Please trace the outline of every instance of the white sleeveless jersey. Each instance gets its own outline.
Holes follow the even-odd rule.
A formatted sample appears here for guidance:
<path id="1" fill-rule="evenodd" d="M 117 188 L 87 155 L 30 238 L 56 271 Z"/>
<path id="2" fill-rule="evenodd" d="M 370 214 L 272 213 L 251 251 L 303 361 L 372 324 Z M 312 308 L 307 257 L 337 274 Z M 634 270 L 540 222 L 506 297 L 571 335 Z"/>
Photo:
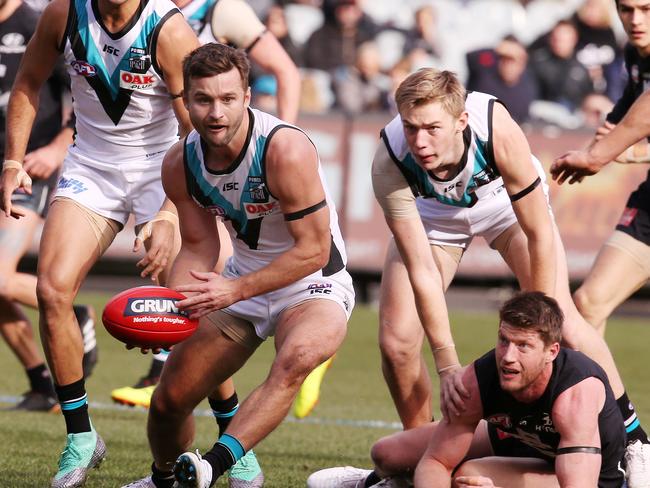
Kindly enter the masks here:
<path id="1" fill-rule="evenodd" d="M 96 0 L 71 0 L 66 31 L 62 44 L 67 70 L 70 75 L 77 134 L 72 150 L 90 164 L 100 166 L 114 166 L 120 163 L 141 161 L 145 167 L 151 157 L 159 165 L 160 157 L 152 157 L 168 149 L 178 138 L 178 123 L 173 111 L 169 94 L 156 59 L 156 49 L 159 32 L 165 22 L 179 11 L 170 0 L 142 0 L 133 18 L 120 32 L 112 34 L 106 30 L 101 19 Z"/>
<path id="2" fill-rule="evenodd" d="M 288 230 L 278 201 L 269 191 L 266 178 L 265 153 L 270 140 L 279 128 L 299 129 L 259 110 L 249 109 L 250 124 L 244 148 L 237 159 L 226 170 L 217 172 L 208 170 L 204 163 L 201 136 L 194 130 L 187 136 L 184 147 L 185 172 L 188 192 L 198 205 L 215 215 L 224 219 L 233 244 L 233 262 L 237 270 L 243 274 L 255 271 L 266 265 L 293 246 L 294 240 Z M 344 268 L 347 260 L 334 203 L 329 195 L 319 162 L 319 177 L 325 193 L 330 216 L 330 230 L 332 239 L 329 263 L 324 268 L 312 276 L 330 276 Z"/>
<path id="3" fill-rule="evenodd" d="M 393 160 L 404 176 L 416 197 L 420 197 L 417 202 L 419 211 L 426 203 L 426 199 L 433 198 L 443 204 L 459 207 L 473 207 L 482 194 L 492 194 L 494 190 L 503 185 L 503 181 L 495 164 L 492 143 L 492 121 L 493 103 L 498 100 L 493 96 L 477 92 L 468 92 L 465 108 L 469 116 L 469 123 L 463 134 L 465 145 L 465 151 L 461 162 L 463 166 L 459 174 L 448 180 L 442 180 L 419 166 L 411 153 L 404 135 L 402 121 L 398 114 L 381 132 L 381 136 Z"/>

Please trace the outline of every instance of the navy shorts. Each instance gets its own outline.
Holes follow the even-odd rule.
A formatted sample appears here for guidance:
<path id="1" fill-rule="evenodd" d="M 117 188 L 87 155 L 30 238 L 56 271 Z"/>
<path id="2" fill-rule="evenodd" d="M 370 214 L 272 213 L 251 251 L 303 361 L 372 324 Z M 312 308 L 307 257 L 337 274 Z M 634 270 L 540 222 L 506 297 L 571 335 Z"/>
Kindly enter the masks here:
<path id="1" fill-rule="evenodd" d="M 629 235 L 635 239 L 647 245 L 650 245 L 650 173 L 648 177 L 630 196 L 616 229 Z"/>

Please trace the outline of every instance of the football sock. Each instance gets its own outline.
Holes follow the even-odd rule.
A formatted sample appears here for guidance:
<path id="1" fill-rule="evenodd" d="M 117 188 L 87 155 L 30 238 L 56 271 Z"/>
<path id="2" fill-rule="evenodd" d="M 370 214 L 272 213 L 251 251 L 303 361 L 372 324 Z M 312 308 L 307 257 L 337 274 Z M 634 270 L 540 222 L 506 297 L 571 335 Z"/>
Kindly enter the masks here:
<path id="1" fill-rule="evenodd" d="M 231 397 L 225 400 L 220 400 L 209 398 L 209 403 L 219 428 L 219 435 L 221 436 L 225 431 L 230 423 L 231 420 L 239 408 L 238 398 L 236 392 Z"/>
<path id="2" fill-rule="evenodd" d="M 50 396 L 55 396 L 54 388 L 49 371 L 43 362 L 42 364 L 26 370 L 30 385 L 30 390 Z"/>
<path id="3" fill-rule="evenodd" d="M 377 475 L 375 471 L 372 471 L 367 477 L 364 482 L 364 483 L 363 487 L 366 488 L 371 487 L 380 482 L 381 478 Z"/>
<path id="4" fill-rule="evenodd" d="M 173 488 L 175 480 L 174 475 L 172 471 L 163 471 L 158 469 L 155 465 L 155 463 L 152 463 L 152 474 L 151 478 L 154 484 L 158 488 Z"/>
<path id="5" fill-rule="evenodd" d="M 234 437 L 228 434 L 223 434 L 210 450 L 202 457 L 212 466 L 212 483 L 220 476 L 233 466 L 240 458 L 244 456 L 245 451 L 240 442 Z"/>
<path id="6" fill-rule="evenodd" d="M 81 329 L 84 346 L 84 353 L 87 353 L 97 346 L 94 325 L 89 324 L 84 327 L 89 318 L 88 307 L 84 305 L 73 305 L 73 311 L 77 319 L 77 321 Z"/>
<path id="7" fill-rule="evenodd" d="M 151 363 L 150 368 L 145 378 L 160 378 L 165 361 L 154 358 Z"/>
<path id="8" fill-rule="evenodd" d="M 636 414 L 635 409 L 628 397 L 625 391 L 622 396 L 616 400 L 616 402 L 624 420 L 628 443 L 630 443 L 639 440 L 643 443 L 650 444 L 647 434 L 641 426 Z"/>
<path id="9" fill-rule="evenodd" d="M 74 433 L 89 432 L 92 430 L 88 412 L 88 405 L 84 379 L 83 378 L 69 385 L 54 385 L 64 417 L 68 434 Z"/>

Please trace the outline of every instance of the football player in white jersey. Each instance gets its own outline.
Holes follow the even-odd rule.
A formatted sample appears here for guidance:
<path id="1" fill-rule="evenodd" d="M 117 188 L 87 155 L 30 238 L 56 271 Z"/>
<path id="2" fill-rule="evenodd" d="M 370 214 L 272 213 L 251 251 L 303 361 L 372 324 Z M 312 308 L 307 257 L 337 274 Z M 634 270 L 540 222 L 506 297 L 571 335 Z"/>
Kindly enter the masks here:
<path id="1" fill-rule="evenodd" d="M 301 130 L 263 112 L 249 108 L 248 62 L 243 52 L 221 44 L 209 44 L 196 49 L 184 62 L 185 87 L 184 98 L 196 131 L 170 149 L 163 164 L 163 186 L 178 209 L 182 244 L 172 269 L 169 285 L 190 296 L 177 304 L 201 320 L 197 332 L 172 350 L 149 410 L 148 435 L 154 458 L 154 474 L 167 469 L 176 460 L 174 470 L 177 486 L 206 488 L 282 422 L 305 376 L 336 351 L 343 339 L 354 299 L 351 279 L 345 268 L 345 253 L 333 204 L 327 192 L 315 147 Z M 266 379 L 244 401 L 213 448 L 203 457 L 185 450 L 190 447 L 194 433 L 193 408 L 227 378 L 242 367 L 262 341 L 273 334 L 277 353 Z M 233 252 L 222 275 L 211 272 L 221 254 L 214 216 L 223 217 L 232 242 Z"/>
<path id="2" fill-rule="evenodd" d="M 184 56 L 199 44 L 197 38 L 174 4 L 167 0 L 53 0 L 44 11 L 35 33 L 28 46 L 9 101 L 5 161 L 2 176 L 2 209 L 7 215 L 20 216 L 20 212 L 11 205 L 11 193 L 28 185 L 28 178 L 22 166 L 26 146 L 39 102 L 38 93 L 62 52 L 70 75 L 77 135 L 66 157 L 55 195 L 44 227 L 39 255 L 37 291 L 43 343 L 68 430 L 67 443 L 51 486 L 58 488 L 82 486 L 90 469 L 100 463 L 105 455 L 105 445 L 91 424 L 82 372 L 82 339 L 73 314 L 72 303 L 88 271 L 109 245 L 131 214 L 135 215 L 136 231 L 153 221 L 145 257 L 138 263 L 144 276 L 158 277 L 173 252 L 175 209 L 165 198 L 160 182 L 160 168 L 164 152 L 177 140 L 179 129 L 184 135 L 190 128 L 190 120 L 180 97 L 183 85 L 181 64 Z M 142 240 L 136 240 L 135 249 L 142 245 Z"/>
<path id="3" fill-rule="evenodd" d="M 621 399 L 626 397 L 622 382 L 606 343 L 579 314 L 570 296 L 564 250 L 545 195 L 544 173 L 530 152 L 527 140 L 504 106 L 491 96 L 474 92 L 468 94 L 453 74 L 428 68 L 408 76 L 395 93 L 400 115 L 385 127 L 373 165 L 373 186 L 394 238 L 389 249 L 383 273 L 380 300 L 380 342 L 384 374 L 405 430 L 431 421 L 431 386 L 428 371 L 420 353 L 425 335 L 432 349 L 441 384 L 441 408 L 445 417 L 458 414 L 463 409 L 463 397 L 468 392 L 458 383 L 461 367 L 452 338 L 444 293 L 452 280 L 463 252 L 476 235 L 484 236 L 490 245 L 500 253 L 517 278 L 522 289 L 542 291 L 557 298 L 566 316 L 562 335 L 566 344 L 583 352 L 600 364 L 607 373 L 620 409 L 624 410 Z"/>

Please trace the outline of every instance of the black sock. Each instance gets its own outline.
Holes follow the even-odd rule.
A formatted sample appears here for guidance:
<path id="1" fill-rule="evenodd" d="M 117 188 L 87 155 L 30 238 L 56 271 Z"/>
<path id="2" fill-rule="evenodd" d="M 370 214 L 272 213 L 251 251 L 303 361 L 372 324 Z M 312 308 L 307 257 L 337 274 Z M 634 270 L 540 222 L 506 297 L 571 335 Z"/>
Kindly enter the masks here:
<path id="1" fill-rule="evenodd" d="M 372 471 L 365 480 L 364 483 L 363 487 L 366 488 L 371 487 L 381 481 L 381 478 L 377 475 L 375 471 Z"/>
<path id="2" fill-rule="evenodd" d="M 74 314 L 78 321 L 79 325 L 83 325 L 83 323 L 87 321 L 88 317 L 89 316 L 87 307 L 84 305 L 73 305 L 73 310 Z"/>
<path id="3" fill-rule="evenodd" d="M 237 411 L 239 407 L 236 391 L 231 397 L 225 400 L 218 400 L 210 398 L 208 400 L 219 428 L 219 437 L 223 434 L 227 428 L 231 420 Z"/>
<path id="4" fill-rule="evenodd" d="M 238 440 L 229 434 L 223 434 L 220 438 L 214 445 L 211 450 L 206 453 L 203 457 L 212 467 L 212 478 L 210 486 L 224 473 L 234 465 L 245 453 L 244 448 Z"/>
<path id="5" fill-rule="evenodd" d="M 89 432 L 92 430 L 88 413 L 87 395 L 85 389 L 85 383 L 83 378 L 69 385 L 55 385 L 55 389 L 58 397 L 65 420 L 68 434 L 73 433 Z"/>
<path id="6" fill-rule="evenodd" d="M 174 476 L 173 471 L 163 471 L 158 469 L 155 465 L 155 463 L 152 463 L 152 475 L 151 477 L 154 484 L 158 488 L 173 488 L 175 480 Z"/>
<path id="7" fill-rule="evenodd" d="M 621 412 L 625 424 L 628 444 L 639 440 L 643 443 L 650 443 L 647 434 L 641 426 L 636 414 L 633 404 L 630 401 L 625 391 L 622 396 L 616 400 L 618 407 Z"/>
<path id="8" fill-rule="evenodd" d="M 146 376 L 148 378 L 159 378 L 161 375 L 163 367 L 165 363 L 166 362 L 158 359 L 153 359 L 150 367 L 149 371 Z"/>
<path id="9" fill-rule="evenodd" d="M 50 396 L 55 396 L 54 386 L 49 371 L 44 363 L 43 363 L 35 367 L 26 370 L 30 385 L 30 390 Z"/>

